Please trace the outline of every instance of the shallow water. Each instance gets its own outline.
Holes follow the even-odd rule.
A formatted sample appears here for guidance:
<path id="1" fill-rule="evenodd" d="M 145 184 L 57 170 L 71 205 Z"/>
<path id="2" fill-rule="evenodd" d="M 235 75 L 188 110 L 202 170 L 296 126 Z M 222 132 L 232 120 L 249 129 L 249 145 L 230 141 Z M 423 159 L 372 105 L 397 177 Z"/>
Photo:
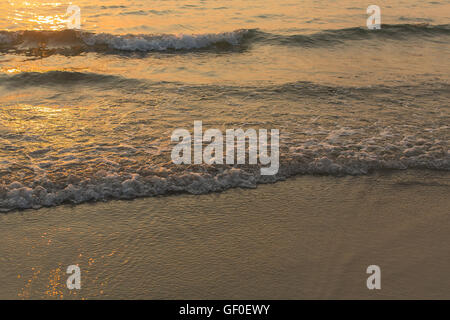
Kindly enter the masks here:
<path id="1" fill-rule="evenodd" d="M 450 299 L 450 286 L 448 244 L 450 237 L 448 218 L 450 179 L 448 173 L 409 170 L 405 171 L 354 177 L 302 176 L 275 184 L 261 186 L 254 190 L 235 189 L 208 195 L 183 195 L 71 206 L 66 205 L 21 213 L 0 214 L 0 253 L 1 299 L 307 299 Z M 80 265 L 81 273 L 81 290 L 68 291 L 66 268 L 74 264 Z M 381 267 L 381 290 L 367 290 L 367 267 L 374 264 Z"/>
<path id="2" fill-rule="evenodd" d="M 450 6 L 449 1 L 378 1 L 382 15 L 382 29 L 373 31 L 366 30 L 367 3 L 360 1 L 228 1 L 151 1 L 76 1 L 81 10 L 82 31 L 64 30 L 68 1 L 52 3 L 47 0 L 29 2 L 10 1 L 0 3 L 0 182 L 0 211 L 107 199 L 130 198 L 177 192 L 203 193 L 237 187 L 255 187 L 258 183 L 275 181 L 296 174 L 362 175 L 385 169 L 429 169 L 446 171 L 450 169 L 449 142 Z M 281 133 L 281 167 L 278 176 L 264 179 L 253 167 L 176 166 L 169 160 L 172 147 L 170 136 L 175 128 L 185 128 L 192 131 L 195 120 L 202 120 L 205 129 L 252 128 L 279 129 Z"/>

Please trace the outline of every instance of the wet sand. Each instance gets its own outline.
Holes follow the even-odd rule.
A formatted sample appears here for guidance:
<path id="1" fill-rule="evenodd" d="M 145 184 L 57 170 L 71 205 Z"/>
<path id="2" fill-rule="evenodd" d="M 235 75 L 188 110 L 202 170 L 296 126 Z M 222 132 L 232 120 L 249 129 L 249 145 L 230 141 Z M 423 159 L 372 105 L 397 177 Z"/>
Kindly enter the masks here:
<path id="1" fill-rule="evenodd" d="M 107 299 L 348 299 L 450 298 L 450 240 L 449 207 L 450 174 L 443 172 L 408 171 L 382 173 L 359 177 L 304 176 L 251 190 L 235 189 L 222 193 L 196 196 L 182 195 L 48 208 L 0 214 L 0 284 L 0 299 Z M 81 291 L 69 291 L 66 287 L 66 267 L 77 263 L 81 269 Z M 366 285 L 368 265 L 380 265 L 382 290 L 368 290 Z"/>

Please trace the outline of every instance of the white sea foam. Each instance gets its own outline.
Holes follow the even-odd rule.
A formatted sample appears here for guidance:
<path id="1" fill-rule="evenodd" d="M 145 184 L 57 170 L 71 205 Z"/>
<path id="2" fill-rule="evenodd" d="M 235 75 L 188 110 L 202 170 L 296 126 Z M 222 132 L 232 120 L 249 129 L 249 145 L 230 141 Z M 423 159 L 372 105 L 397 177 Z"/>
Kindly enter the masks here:
<path id="1" fill-rule="evenodd" d="M 175 167 L 166 169 L 161 167 L 157 174 L 145 174 L 104 171 L 92 176 L 87 176 L 76 182 L 68 175 L 65 183 L 56 183 L 48 179 L 46 175 L 41 173 L 32 184 L 27 186 L 18 181 L 5 185 L 0 185 L 0 211 L 8 211 L 14 209 L 39 208 L 43 206 L 53 206 L 65 203 L 80 203 L 88 201 L 100 201 L 110 199 L 129 199 L 182 192 L 193 194 L 201 194 L 221 191 L 236 187 L 247 188 L 254 188 L 261 183 L 272 183 L 297 174 L 356 175 L 363 175 L 375 170 L 390 169 L 430 169 L 450 171 L 450 156 L 439 140 L 435 145 L 410 137 L 406 137 L 398 145 L 342 144 L 330 145 L 326 140 L 321 142 L 306 142 L 300 146 L 290 147 L 289 152 L 283 156 L 279 173 L 275 176 L 261 176 L 258 166 L 227 167 L 222 166 L 210 171 L 211 166 L 203 165 L 196 169 Z M 338 130 L 342 133 L 349 130 Z"/>
<path id="2" fill-rule="evenodd" d="M 89 46 L 97 46 L 106 45 L 111 49 L 127 51 L 140 51 L 144 52 L 151 51 L 163 51 L 171 49 L 176 50 L 186 50 L 206 48 L 218 43 L 224 43 L 235 46 L 240 44 L 243 38 L 248 31 L 246 30 L 239 30 L 231 32 L 212 34 L 186 35 L 188 34 L 172 35 L 160 35 L 156 36 L 152 35 L 114 35 L 102 33 L 103 34 L 82 34 L 82 40 Z"/>

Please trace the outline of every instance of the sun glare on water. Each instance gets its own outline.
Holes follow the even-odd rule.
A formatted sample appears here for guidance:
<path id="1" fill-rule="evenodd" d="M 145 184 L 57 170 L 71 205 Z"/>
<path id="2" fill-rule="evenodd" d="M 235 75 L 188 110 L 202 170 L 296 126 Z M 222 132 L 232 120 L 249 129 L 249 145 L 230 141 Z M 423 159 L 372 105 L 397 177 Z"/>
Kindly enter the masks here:
<path id="1" fill-rule="evenodd" d="M 14 26 L 21 26 L 21 29 L 30 30 L 61 30 L 66 28 L 67 17 L 66 10 L 67 4 L 59 2 L 33 1 L 8 1 L 9 5 L 8 10 L 9 14 L 8 18 Z"/>

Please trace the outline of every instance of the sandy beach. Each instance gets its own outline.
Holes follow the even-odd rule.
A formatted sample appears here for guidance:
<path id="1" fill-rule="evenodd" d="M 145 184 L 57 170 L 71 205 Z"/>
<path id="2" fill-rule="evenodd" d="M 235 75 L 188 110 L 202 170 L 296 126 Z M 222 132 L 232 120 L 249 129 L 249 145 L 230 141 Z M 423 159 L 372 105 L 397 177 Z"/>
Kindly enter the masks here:
<path id="1" fill-rule="evenodd" d="M 260 186 L 256 189 L 237 189 L 205 195 L 178 195 L 57 207 L 12 212 L 0 215 L 0 231 L 2 235 L 0 265 L 1 299 L 132 299 L 345 299 L 349 298 L 388 299 L 450 298 L 450 258 L 446 245 L 450 241 L 449 208 L 450 177 L 448 173 L 427 171 L 408 171 L 379 173 L 360 177 L 301 176 L 283 182 Z M 370 265 L 380 265 L 382 276 L 382 289 L 370 291 L 366 286 L 366 268 Z M 81 270 L 81 290 L 69 291 L 66 287 L 66 267 L 77 263 Z"/>

